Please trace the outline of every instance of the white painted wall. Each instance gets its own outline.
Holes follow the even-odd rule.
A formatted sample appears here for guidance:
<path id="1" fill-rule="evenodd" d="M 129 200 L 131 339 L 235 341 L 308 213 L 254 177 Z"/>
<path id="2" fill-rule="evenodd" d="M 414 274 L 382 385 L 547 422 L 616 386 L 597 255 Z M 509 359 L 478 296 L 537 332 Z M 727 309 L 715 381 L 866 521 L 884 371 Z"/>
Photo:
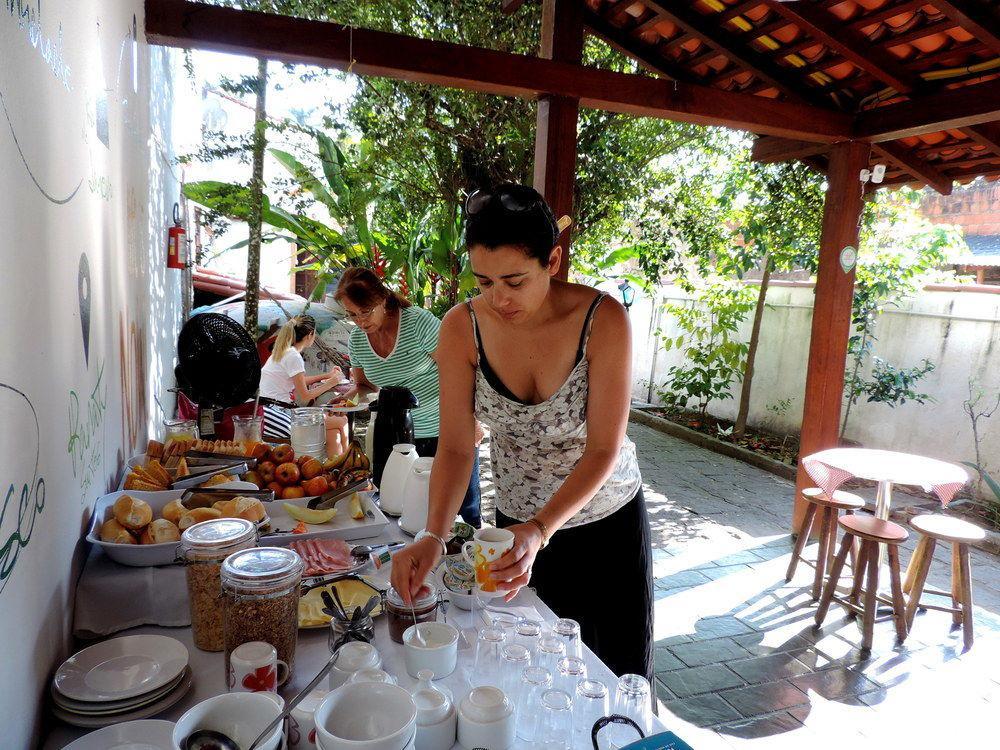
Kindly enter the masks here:
<path id="1" fill-rule="evenodd" d="M 897 408 L 859 402 L 852 411 L 845 438 L 869 447 L 901 450 L 951 460 L 975 460 L 970 422 L 962 409 L 971 376 L 978 379 L 995 400 L 1000 384 L 1000 294 L 925 291 L 896 309 L 888 308 L 877 322 L 875 354 L 897 366 L 912 367 L 926 357 L 937 366 L 921 383 L 920 390 L 933 396 L 937 402 L 923 405 L 908 403 Z M 793 405 L 773 428 L 778 431 L 798 431 L 801 419 L 812 314 L 813 292 L 812 286 L 772 286 L 768 292 L 751 401 L 750 422 L 757 425 L 771 416 L 764 406 L 791 397 Z M 658 323 L 653 323 L 654 304 L 650 298 L 639 298 L 631 311 L 634 345 L 633 396 L 645 402 L 653 359 L 653 329 L 659 324 L 666 335 L 677 335 L 670 316 L 660 312 Z M 994 476 L 1000 476 L 1000 411 L 990 420 L 982 421 L 982 456 Z M 683 359 L 677 351 L 664 352 L 661 346 L 656 352 L 654 380 L 663 383 L 668 369 Z M 713 402 L 709 411 L 719 417 L 735 419 L 740 383 L 735 383 L 733 400 Z M 659 291 L 659 301 L 684 299 L 682 290 L 667 286 Z M 743 327 L 744 341 L 749 339 L 750 318 Z"/>
<path id="2" fill-rule="evenodd" d="M 0 487 L 5 495 L 0 512 L 0 628 L 5 633 L 0 682 L 0 723 L 4 748 L 32 747 L 46 719 L 41 712 L 49 675 L 69 648 L 72 596 L 79 559 L 81 533 L 95 497 L 109 490 L 125 460 L 162 418 L 161 406 L 172 413 L 172 367 L 181 307 L 181 272 L 165 270 L 165 231 L 178 188 L 170 160 L 172 54 L 143 44 L 142 0 L 44 0 L 9 0 L 0 5 L 0 314 L 3 325 L 3 354 L 0 358 Z"/>

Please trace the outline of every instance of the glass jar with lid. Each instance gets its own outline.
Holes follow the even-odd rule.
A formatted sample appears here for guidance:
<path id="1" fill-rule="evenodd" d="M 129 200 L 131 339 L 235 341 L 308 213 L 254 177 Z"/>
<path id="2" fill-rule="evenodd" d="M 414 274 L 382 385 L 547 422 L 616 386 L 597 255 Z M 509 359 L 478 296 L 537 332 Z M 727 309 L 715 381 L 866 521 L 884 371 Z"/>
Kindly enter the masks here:
<path id="1" fill-rule="evenodd" d="M 435 621 L 440 603 L 439 593 L 436 587 L 432 582 L 428 581 L 413 600 L 412 607 L 404 602 L 402 596 L 391 586 L 386 593 L 385 600 L 385 608 L 390 636 L 395 643 L 403 644 L 403 632 L 412 625 L 418 623 Z"/>
<path id="2" fill-rule="evenodd" d="M 168 419 L 163 421 L 164 431 L 164 445 L 168 447 L 172 441 L 179 440 L 198 440 L 200 437 L 196 421 L 192 419 Z"/>
<path id="3" fill-rule="evenodd" d="M 291 549 L 276 547 L 259 547 L 234 553 L 224 560 L 221 572 L 223 595 L 223 621 L 226 675 L 230 667 L 230 655 L 237 646 L 249 641 L 265 641 L 276 648 L 278 659 L 288 664 L 286 683 L 294 673 L 294 661 L 297 642 L 299 588 L 304 567 L 302 559 Z"/>
<path id="4" fill-rule="evenodd" d="M 185 565 L 194 644 L 200 649 L 208 651 L 222 651 L 224 647 L 223 623 L 221 603 L 221 564 L 229 554 L 257 546 L 257 530 L 254 523 L 246 519 L 220 518 L 205 521 L 192 525 L 184 531 L 181 537 L 180 555 Z"/>
<path id="5" fill-rule="evenodd" d="M 290 442 L 296 456 L 309 455 L 325 461 L 326 433 L 324 417 L 324 411 L 322 407 L 300 407 L 291 411 Z"/>

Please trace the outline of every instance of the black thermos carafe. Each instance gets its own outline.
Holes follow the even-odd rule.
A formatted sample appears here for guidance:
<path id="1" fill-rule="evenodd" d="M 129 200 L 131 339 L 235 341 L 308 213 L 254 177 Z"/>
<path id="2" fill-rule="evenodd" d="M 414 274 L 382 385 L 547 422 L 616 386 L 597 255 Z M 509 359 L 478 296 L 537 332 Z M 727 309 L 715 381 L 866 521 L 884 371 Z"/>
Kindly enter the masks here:
<path id="1" fill-rule="evenodd" d="M 410 410 L 420 405 L 416 397 L 409 389 L 403 387 L 386 387 L 380 389 L 377 400 L 371 404 L 370 409 L 375 411 L 372 465 L 373 481 L 379 487 L 385 465 L 394 445 L 401 443 L 412 443 L 414 439 L 413 424 Z"/>

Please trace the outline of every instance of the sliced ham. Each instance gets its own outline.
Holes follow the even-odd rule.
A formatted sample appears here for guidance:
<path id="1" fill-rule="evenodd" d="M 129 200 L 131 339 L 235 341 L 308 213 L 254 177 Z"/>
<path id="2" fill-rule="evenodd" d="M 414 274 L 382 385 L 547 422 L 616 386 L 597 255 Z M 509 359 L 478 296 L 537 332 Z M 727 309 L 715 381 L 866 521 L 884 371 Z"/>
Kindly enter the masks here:
<path id="1" fill-rule="evenodd" d="M 322 575 L 345 571 L 353 567 L 353 559 L 351 555 L 351 547 L 347 542 L 337 539 L 294 540 L 289 546 L 302 558 L 306 565 L 305 576 L 311 576 Z"/>

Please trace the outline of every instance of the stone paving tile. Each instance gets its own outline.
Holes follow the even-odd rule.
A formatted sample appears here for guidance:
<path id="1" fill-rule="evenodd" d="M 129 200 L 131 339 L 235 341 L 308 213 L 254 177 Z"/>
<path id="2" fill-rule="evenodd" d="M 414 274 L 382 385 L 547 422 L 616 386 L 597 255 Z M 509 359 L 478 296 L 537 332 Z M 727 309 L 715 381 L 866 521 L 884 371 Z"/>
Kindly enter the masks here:
<path id="1" fill-rule="evenodd" d="M 669 727 L 698 750 L 753 748 L 780 750 L 784 748 L 982 746 L 981 735 L 960 743 L 961 728 L 993 725 L 1000 697 L 1000 558 L 973 549 L 976 643 L 971 653 L 962 654 L 961 631 L 952 631 L 947 613 L 921 612 L 904 646 L 896 646 L 892 622 L 877 622 L 872 653 L 860 653 L 860 623 L 833 605 L 821 628 L 814 628 L 815 603 L 811 599 L 812 568 L 801 564 L 790 584 L 783 579 L 793 545 L 788 526 L 794 488 L 791 482 L 636 424 L 629 425 L 644 477 L 654 550 L 657 694 Z M 927 585 L 950 589 L 950 568 L 946 548 L 936 553 Z M 904 567 L 916 544 L 915 534 L 901 546 Z M 901 492 L 894 494 L 894 505 L 924 501 Z M 735 648 L 745 652 L 744 658 L 728 658 Z M 809 544 L 806 555 L 816 554 L 816 543 Z M 872 491 L 858 493 L 871 500 Z"/>
<path id="2" fill-rule="evenodd" d="M 744 659 L 749 653 L 731 638 L 719 638 L 709 640 L 676 645 L 669 648 L 671 653 L 689 667 L 693 667 Z"/>
<path id="3" fill-rule="evenodd" d="M 763 714 L 779 711 L 808 701 L 808 695 L 787 679 L 741 688 L 723 691 L 718 694 L 741 713 L 743 717 L 749 718 Z"/>
<path id="4" fill-rule="evenodd" d="M 744 680 L 723 665 L 708 665 L 661 673 L 656 677 L 673 693 L 679 697 L 683 698 L 699 694 L 718 691 L 728 688 L 744 685 Z"/>
<path id="5" fill-rule="evenodd" d="M 704 695 L 669 701 L 663 704 L 667 711 L 683 721 L 698 727 L 705 727 L 740 718 L 740 714 L 729 704 L 717 695 L 713 694 Z M 682 731 L 677 734 L 683 737 L 684 733 Z"/>

